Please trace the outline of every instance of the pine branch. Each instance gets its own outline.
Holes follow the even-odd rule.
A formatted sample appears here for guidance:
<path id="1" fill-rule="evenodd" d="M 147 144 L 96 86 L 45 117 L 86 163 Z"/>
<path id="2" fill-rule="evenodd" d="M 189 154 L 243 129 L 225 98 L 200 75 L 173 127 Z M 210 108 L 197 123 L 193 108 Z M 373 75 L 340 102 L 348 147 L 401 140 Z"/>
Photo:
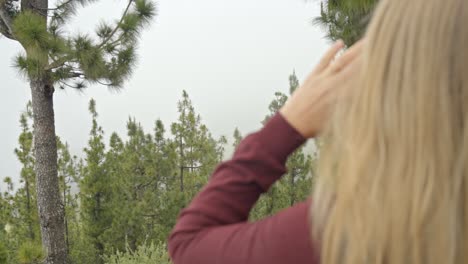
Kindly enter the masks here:
<path id="1" fill-rule="evenodd" d="M 97 47 L 98 49 L 102 49 L 102 48 L 113 36 L 116 33 L 124 19 L 128 12 L 130 8 L 133 1 L 134 0 L 129 0 L 129 2 L 120 20 L 117 24 L 116 26 L 106 39 L 103 40 Z M 55 69 L 62 66 L 72 58 L 71 56 L 65 56 L 60 59 L 59 59 L 48 65 L 45 69 L 46 71 L 50 70 Z M 100 84 L 110 86 L 113 84 L 109 84 L 102 83 Z M 73 0 L 70 0 L 65 3 L 69 3 Z"/>
<path id="2" fill-rule="evenodd" d="M 14 37 L 13 33 L 12 24 L 12 20 L 10 16 L 3 7 L 0 7 L 0 32 L 6 37 L 13 40 L 17 40 Z"/>
<path id="3" fill-rule="evenodd" d="M 133 1 L 134 0 L 129 0 L 129 2 L 120 20 L 117 24 L 113 31 L 110 33 L 108 37 L 101 42 L 102 43 L 98 45 L 98 49 L 102 48 L 114 35 L 117 31 L 125 18 L 130 8 Z"/>
<path id="4" fill-rule="evenodd" d="M 98 80 L 96 80 L 97 83 L 105 86 L 113 86 L 113 84 L 111 83 L 104 83 Z"/>
<path id="5" fill-rule="evenodd" d="M 59 83 L 70 88 L 76 89 L 75 88 L 77 87 L 71 86 L 73 85 L 67 84 L 67 83 L 63 81 L 59 81 Z"/>
<path id="6" fill-rule="evenodd" d="M 123 35 L 122 35 L 114 41 L 110 43 L 108 44 L 112 46 L 119 44 L 122 40 L 123 38 Z"/>
<path id="7" fill-rule="evenodd" d="M 61 88 L 63 89 L 62 87 L 67 86 L 68 87 L 76 90 L 80 90 L 84 88 L 85 88 L 85 86 L 83 82 L 77 83 L 76 82 L 75 86 L 69 84 L 64 81 L 58 81 L 58 83 L 62 86 Z"/>
<path id="8" fill-rule="evenodd" d="M 46 67 L 45 68 L 46 71 L 50 71 L 50 70 L 58 68 L 62 66 L 71 59 L 72 59 L 72 56 L 68 55 L 67 55 L 53 62 Z"/>

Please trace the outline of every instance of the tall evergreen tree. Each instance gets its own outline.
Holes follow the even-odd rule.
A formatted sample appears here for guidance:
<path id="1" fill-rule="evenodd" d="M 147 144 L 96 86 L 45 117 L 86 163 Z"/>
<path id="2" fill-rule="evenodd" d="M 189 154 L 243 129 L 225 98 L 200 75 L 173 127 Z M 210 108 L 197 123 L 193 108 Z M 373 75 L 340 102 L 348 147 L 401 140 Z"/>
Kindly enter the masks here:
<path id="1" fill-rule="evenodd" d="M 104 247 L 104 254 L 113 254 L 115 250 L 124 250 L 125 246 L 125 235 L 126 231 L 125 226 L 121 224 L 123 218 L 127 217 L 128 211 L 127 207 L 132 206 L 129 202 L 128 187 L 126 184 L 128 180 L 127 178 L 131 176 L 128 171 L 124 171 L 124 165 L 127 161 L 125 147 L 125 143 L 115 132 L 110 137 L 108 150 L 105 154 L 105 161 L 103 165 L 105 167 L 107 183 L 107 203 L 106 209 L 108 216 L 107 226 L 100 238 L 101 242 Z"/>
<path id="2" fill-rule="evenodd" d="M 25 230 L 19 233 L 19 237 L 26 237 L 31 242 L 40 239 L 38 221 L 36 191 L 36 182 L 34 170 L 34 166 L 35 162 L 32 149 L 33 143 L 33 134 L 29 123 L 32 117 L 31 104 L 28 103 L 26 112 L 20 115 L 20 123 L 22 131 L 19 137 L 19 147 L 15 149 L 15 153 L 22 166 L 20 177 L 20 182 L 22 185 L 16 192 L 15 205 L 18 211 L 19 220 L 15 223 L 20 223 L 17 230 Z"/>
<path id="3" fill-rule="evenodd" d="M 141 125 L 134 118 L 130 118 L 127 123 L 127 129 L 128 141 L 124 143 L 122 151 L 122 160 L 120 167 L 119 175 L 113 175 L 112 180 L 115 184 L 113 200 L 113 208 L 118 209 L 113 212 L 112 227 L 105 234 L 105 240 L 108 244 L 107 251 L 114 249 L 122 251 L 128 246 L 132 250 L 136 250 L 137 246 L 142 243 L 150 234 L 146 232 L 146 207 L 149 190 L 154 190 L 151 185 L 156 184 L 158 179 L 155 173 L 154 164 L 153 139 L 151 135 L 145 134 Z"/>
<path id="4" fill-rule="evenodd" d="M 0 234 L 3 236 L 0 236 L 0 241 L 5 245 L 7 253 L 7 263 L 13 263 L 16 261 L 16 257 L 13 252 L 18 249 L 20 241 L 17 240 L 17 236 L 15 235 L 14 224 L 16 220 L 14 215 L 16 210 L 14 190 L 14 186 L 11 177 L 4 177 L 3 183 L 4 189 L 2 189 L 0 203 L 1 208 L 0 213 Z"/>
<path id="5" fill-rule="evenodd" d="M 155 147 L 154 151 L 155 167 L 155 173 L 158 179 L 157 183 L 152 187 L 155 188 L 148 193 L 152 196 L 148 199 L 153 202 L 148 207 L 147 211 L 150 212 L 148 215 L 150 222 L 150 228 L 154 238 L 157 241 L 166 241 L 170 231 L 174 225 L 176 217 L 178 213 L 180 197 L 171 195 L 178 191 L 177 185 L 178 181 L 176 176 L 178 171 L 177 166 L 177 154 L 175 146 L 165 135 L 166 131 L 163 122 L 159 119 L 155 122 L 154 133 L 154 141 Z"/>
<path id="6" fill-rule="evenodd" d="M 0 189 L 0 263 L 3 264 L 11 263 L 11 252 L 12 250 L 10 240 L 10 227 L 12 211 L 11 201 L 10 194 L 8 190 Z M 8 184 L 10 178 L 8 176 L 3 183 Z"/>
<path id="7" fill-rule="evenodd" d="M 299 81 L 296 75 L 295 70 L 294 70 L 292 74 L 289 77 L 289 93 L 291 96 L 294 92 L 299 86 Z"/>
<path id="8" fill-rule="evenodd" d="M 77 233 L 79 208 L 78 207 L 78 195 L 72 192 L 72 187 L 77 185 L 78 181 L 78 162 L 77 157 L 70 154 L 68 143 L 63 143 L 57 136 L 58 160 L 58 174 L 62 200 L 65 210 L 65 239 L 67 250 L 67 254 L 69 254 L 75 243 L 74 243 L 77 239 Z"/>
<path id="9" fill-rule="evenodd" d="M 109 203 L 112 193 L 109 175 L 106 170 L 105 165 L 105 145 L 103 141 L 104 133 L 102 128 L 98 125 L 97 120 L 98 114 L 97 114 L 95 101 L 91 100 L 89 104 L 89 111 L 92 116 L 92 127 L 90 133 L 90 138 L 87 146 L 84 151 L 86 155 L 85 160 L 86 163 L 81 173 L 82 177 L 79 182 L 80 194 L 80 209 L 84 232 L 86 237 L 92 245 L 95 252 L 90 252 L 92 256 L 96 257 L 93 263 L 102 263 L 100 256 L 104 255 L 105 246 L 102 240 L 102 235 L 109 227 L 112 220 L 112 216 L 109 207 Z"/>
<path id="10" fill-rule="evenodd" d="M 347 46 L 350 46 L 362 37 L 370 20 L 371 15 L 378 0 L 322 0 L 320 4 L 321 6 L 321 11 L 320 16 L 313 20 L 315 23 L 322 26 L 325 30 L 328 38 L 333 41 L 340 39 L 344 41 Z"/>
<path id="11" fill-rule="evenodd" d="M 311 184 L 311 170 L 312 158 L 304 152 L 304 147 L 301 147 L 292 154 L 289 157 L 286 164 L 288 171 L 281 179 L 272 186 L 266 194 L 262 195 L 251 213 L 251 219 L 259 219 L 269 215 L 271 215 L 281 209 L 291 206 L 297 202 L 304 200 L 309 195 Z M 288 96 L 282 93 L 277 92 L 274 99 L 269 105 L 269 112 L 262 122 L 264 124 L 274 115 L 280 110 L 282 106 L 286 103 Z M 289 92 L 292 93 L 298 88 L 299 82 L 294 72 L 289 77 Z"/>
<path id="12" fill-rule="evenodd" d="M 101 83 L 114 87 L 121 87 L 124 80 L 130 76 L 135 60 L 135 46 L 139 33 L 155 14 L 155 5 L 148 0 L 130 0 L 120 20 L 113 25 L 101 22 L 96 31 L 96 39 L 87 34 L 66 34 L 66 24 L 79 6 L 83 6 L 94 1 L 80 0 L 59 0 L 54 8 L 50 6 L 49 0 L 0 0 L 0 33 L 8 39 L 19 42 L 25 51 L 15 58 L 15 65 L 29 81 L 32 98 L 34 125 L 34 145 L 36 163 L 35 168 L 37 179 L 37 200 L 41 227 L 42 241 L 47 253 L 46 264 L 67 263 L 67 256 L 65 239 L 64 210 L 61 200 L 57 175 L 57 152 L 53 100 L 54 88 L 83 88 L 86 84 Z"/>
<path id="13" fill-rule="evenodd" d="M 242 139 L 243 138 L 241 133 L 237 127 L 236 127 L 233 134 L 233 139 L 234 139 L 233 143 L 233 147 L 236 148 L 237 148 L 237 147 L 241 141 Z"/>
<path id="14" fill-rule="evenodd" d="M 179 189 L 184 195 L 187 203 L 202 186 L 206 183 L 211 172 L 216 164 L 222 159 L 223 147 L 226 142 L 226 138 L 222 136 L 219 140 L 214 139 L 206 126 L 202 124 L 200 115 L 196 114 L 193 106 L 187 92 L 183 91 L 182 99 L 178 104 L 178 109 L 179 115 L 178 122 L 173 123 L 171 127 L 171 131 L 174 137 L 174 144 L 177 153 L 179 185 Z"/>
<path id="15" fill-rule="evenodd" d="M 0 189 L 0 264 L 7 264 L 8 258 L 8 252 L 6 234 L 5 228 L 6 222 L 6 217 L 8 214 L 8 207 L 1 191 Z"/>

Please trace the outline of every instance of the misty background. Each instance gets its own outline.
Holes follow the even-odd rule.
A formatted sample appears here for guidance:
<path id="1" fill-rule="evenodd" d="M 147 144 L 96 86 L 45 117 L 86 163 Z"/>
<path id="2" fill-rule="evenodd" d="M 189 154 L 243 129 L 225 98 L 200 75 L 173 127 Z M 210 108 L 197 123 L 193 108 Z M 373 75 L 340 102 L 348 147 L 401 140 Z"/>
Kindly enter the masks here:
<path id="1" fill-rule="evenodd" d="M 55 91 L 56 130 L 62 140 L 69 143 L 72 154 L 79 154 L 87 143 L 91 120 L 88 110 L 89 98 L 96 98 L 99 121 L 108 137 L 114 130 L 125 139 L 128 116 L 135 117 L 148 132 L 152 130 L 156 119 L 160 118 L 166 126 L 177 119 L 177 101 L 181 98 L 182 90 L 186 90 L 192 100 L 196 110 L 215 137 L 226 135 L 230 141 L 236 126 L 244 135 L 261 127 L 260 122 L 268 112 L 267 108 L 277 90 L 288 94 L 288 77 L 294 70 L 300 80 L 304 79 L 326 49 L 328 44 L 320 28 L 311 24 L 311 20 L 319 14 L 319 3 L 315 1 L 293 0 L 242 0 L 232 1 L 210 0 L 157 0 L 158 14 L 148 31 L 144 30 L 138 51 L 139 59 L 133 75 L 122 90 L 109 90 L 106 86 L 95 85 L 81 91 L 70 89 Z M 12 66 L 12 57 L 22 50 L 19 44 L 0 37 L 0 72 L 2 92 L 0 99 L 0 112 L 2 119 L 0 137 L 0 179 L 9 176 L 17 183 L 20 173 L 20 165 L 14 153 L 20 132 L 19 118 L 30 98 L 29 85 Z M 103 0 L 79 10 L 70 28 L 74 32 L 92 32 L 99 19 L 113 20 L 119 17 L 127 2 L 123 0 Z"/>

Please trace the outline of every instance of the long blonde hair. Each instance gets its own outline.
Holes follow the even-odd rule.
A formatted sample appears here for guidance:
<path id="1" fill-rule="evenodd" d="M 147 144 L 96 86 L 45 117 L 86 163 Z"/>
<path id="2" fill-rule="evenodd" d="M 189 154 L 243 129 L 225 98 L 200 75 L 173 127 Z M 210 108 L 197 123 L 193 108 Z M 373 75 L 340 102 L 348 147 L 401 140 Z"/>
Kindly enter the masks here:
<path id="1" fill-rule="evenodd" d="M 326 141 L 319 164 L 319 176 L 316 181 L 313 204 L 310 211 L 314 239 L 321 252 L 321 262 L 327 264 L 396 263 L 426 264 L 441 264 L 468 263 L 468 46 L 468 2 L 464 0 L 380 0 L 366 35 L 367 41 L 364 50 L 362 84 L 354 90 L 351 97 L 339 103 L 333 119 L 325 133 Z"/>

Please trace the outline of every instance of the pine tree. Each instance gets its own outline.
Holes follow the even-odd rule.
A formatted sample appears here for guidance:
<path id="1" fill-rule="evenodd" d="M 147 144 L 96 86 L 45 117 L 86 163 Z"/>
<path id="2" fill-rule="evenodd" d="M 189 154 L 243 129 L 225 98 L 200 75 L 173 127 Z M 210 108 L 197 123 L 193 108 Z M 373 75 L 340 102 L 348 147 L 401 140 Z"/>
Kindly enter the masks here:
<path id="1" fill-rule="evenodd" d="M 147 228 L 146 216 L 147 210 L 146 205 L 148 204 L 147 197 L 148 193 L 153 190 L 152 185 L 156 183 L 158 179 L 154 169 L 153 148 L 154 144 L 152 136 L 144 133 L 142 126 L 134 118 L 130 118 L 127 123 L 127 129 L 128 141 L 124 143 L 121 156 L 122 160 L 119 174 L 111 176 L 115 185 L 112 208 L 119 209 L 114 211 L 112 219 L 112 228 L 106 231 L 105 236 L 106 245 L 107 252 L 111 252 L 112 248 L 117 250 L 124 251 L 127 246 L 132 250 L 136 250 L 137 246 L 145 241 L 150 234 L 146 232 Z"/>
<path id="2" fill-rule="evenodd" d="M 98 125 L 97 120 L 98 114 L 97 114 L 95 101 L 91 100 L 89 104 L 89 111 L 92 116 L 92 126 L 89 139 L 88 144 L 84 151 L 86 155 L 85 160 L 86 164 L 82 169 L 82 177 L 79 182 L 80 194 L 80 207 L 81 219 L 83 226 L 85 236 L 92 245 L 94 251 L 89 254 L 95 257 L 94 263 L 102 263 L 100 256 L 104 255 L 105 245 L 102 240 L 102 235 L 108 228 L 112 221 L 112 215 L 109 208 L 109 205 L 112 193 L 110 177 L 106 170 L 105 163 L 105 145 L 103 141 L 104 133 L 102 128 Z"/>
<path id="3" fill-rule="evenodd" d="M 1 233 L 0 240 L 5 245 L 7 252 L 7 263 L 14 263 L 16 260 L 16 256 L 14 253 L 18 248 L 21 241 L 18 241 L 15 228 L 16 221 L 15 214 L 16 208 L 15 201 L 14 186 L 11 177 L 4 177 L 3 184 L 6 188 L 1 192 L 0 207 L 1 205 L 0 216 L 0 228 L 1 226 L 0 235 Z"/>
<path id="4" fill-rule="evenodd" d="M 241 132 L 237 129 L 239 128 L 235 128 L 233 135 L 233 139 L 234 139 L 233 143 L 233 147 L 236 148 L 237 148 L 237 147 L 241 141 L 243 137 L 242 136 Z"/>
<path id="5" fill-rule="evenodd" d="M 0 190 L 0 264 L 7 264 L 10 257 L 9 250 L 9 241 L 7 231 L 7 226 L 10 218 L 11 212 L 11 208 L 8 202 L 7 196 L 9 195 L 5 192 L 4 194 L 2 190 Z"/>
<path id="6" fill-rule="evenodd" d="M 155 173 L 158 179 L 157 183 L 153 187 L 149 192 L 151 196 L 148 200 L 152 201 L 147 211 L 149 212 L 148 216 L 150 221 L 149 225 L 151 230 L 152 236 L 156 241 L 165 241 L 174 225 L 177 217 L 179 206 L 178 207 L 180 197 L 173 195 L 178 188 L 171 188 L 177 185 L 177 177 L 174 177 L 179 170 L 177 170 L 177 153 L 175 148 L 170 139 L 166 138 L 165 134 L 166 132 L 163 122 L 159 119 L 155 122 L 154 133 L 154 141 L 155 147 L 154 151 L 155 167 Z"/>
<path id="7" fill-rule="evenodd" d="M 20 183 L 23 184 L 17 191 L 15 195 L 15 206 L 18 211 L 17 231 L 19 231 L 18 236 L 26 238 L 30 242 L 37 242 L 37 239 L 40 239 L 39 230 L 39 221 L 37 211 L 36 179 L 34 171 L 35 160 L 34 160 L 32 148 L 33 144 L 33 133 L 30 127 L 29 123 L 32 117 L 31 108 L 31 103 L 29 102 L 25 113 L 21 114 L 20 121 L 22 132 L 19 137 L 19 148 L 15 148 L 15 153 L 22 166 L 20 177 Z"/>
<path id="8" fill-rule="evenodd" d="M 68 255 L 74 246 L 74 243 L 77 238 L 78 218 L 79 213 L 78 202 L 78 195 L 72 193 L 72 186 L 78 184 L 78 158 L 70 154 L 68 143 L 63 143 L 57 136 L 58 160 L 58 174 L 62 200 L 65 210 L 65 240 Z M 73 258 L 69 257 L 72 261 Z"/>
<path id="9" fill-rule="evenodd" d="M 224 150 L 224 144 L 227 142 L 225 137 L 215 140 L 205 125 L 201 123 L 201 119 L 200 115 L 196 114 L 193 106 L 187 92 L 183 91 L 182 99 L 178 104 L 178 109 L 179 115 L 178 122 L 173 123 L 171 127 L 171 131 L 174 137 L 174 143 L 177 153 L 179 184 L 179 189 L 183 194 L 187 203 L 207 181 L 215 165 L 221 161 Z"/>
<path id="10" fill-rule="evenodd" d="M 309 195 L 311 184 L 311 173 L 312 158 L 304 152 L 304 147 L 301 147 L 289 156 L 286 165 L 288 172 L 281 179 L 272 186 L 266 194 L 262 195 L 251 213 L 250 219 L 259 219 L 273 214 L 281 209 L 294 205 L 296 202 L 303 201 Z M 277 92 L 274 99 L 269 105 L 269 112 L 262 122 L 264 124 L 275 114 L 280 110 L 289 97 L 283 93 Z M 289 91 L 291 94 L 299 87 L 299 82 L 294 72 L 289 77 Z"/>
<path id="11" fill-rule="evenodd" d="M 159 188 L 166 189 L 172 184 L 175 179 L 173 175 L 177 174 L 176 173 L 177 160 L 176 162 L 177 155 L 176 150 L 173 143 L 170 139 L 166 138 L 166 130 L 164 124 L 159 118 L 155 123 L 154 132 L 154 136 L 156 167 L 156 173 L 159 180 L 160 185 L 155 187 Z"/>
<path id="12" fill-rule="evenodd" d="M 121 219 L 126 216 L 129 205 L 128 198 L 129 197 L 126 183 L 131 175 L 123 169 L 127 159 L 125 149 L 125 143 L 116 133 L 112 133 L 109 142 L 109 148 L 105 155 L 105 160 L 103 166 L 105 166 L 107 186 L 106 192 L 107 192 L 106 210 L 108 215 L 107 227 L 100 237 L 100 240 L 104 248 L 104 254 L 113 254 L 115 249 L 121 251 L 125 249 L 125 225 L 121 225 Z"/>
<path id="13" fill-rule="evenodd" d="M 299 81 L 296 75 L 295 70 L 293 70 L 293 72 L 289 77 L 289 94 L 292 95 L 299 86 Z"/>
<path id="14" fill-rule="evenodd" d="M 344 41 L 347 46 L 350 46 L 362 37 L 370 20 L 372 12 L 373 11 L 378 0 L 321 0 L 321 12 L 320 17 L 318 17 L 313 21 L 317 24 L 321 26 L 326 30 L 327 38 L 333 41 L 340 39 Z"/>
<path id="15" fill-rule="evenodd" d="M 100 83 L 113 87 L 122 87 L 123 83 L 131 74 L 135 60 L 135 47 L 139 34 L 155 14 L 155 5 L 148 0 L 130 0 L 120 20 L 113 25 L 102 23 L 97 27 L 96 37 L 86 34 L 66 34 L 66 25 L 79 6 L 86 5 L 93 1 L 81 0 L 59 0 L 56 7 L 50 7 L 49 0 L 0 0 L 0 33 L 7 38 L 19 42 L 25 51 L 15 58 L 15 65 L 29 81 L 31 91 L 34 126 L 35 171 L 37 178 L 37 199 L 40 219 L 42 240 L 47 256 L 45 263 L 68 263 L 65 245 L 64 209 L 61 200 L 57 172 L 57 152 L 53 100 L 54 89 L 68 87 L 80 89 L 89 84 Z"/>

